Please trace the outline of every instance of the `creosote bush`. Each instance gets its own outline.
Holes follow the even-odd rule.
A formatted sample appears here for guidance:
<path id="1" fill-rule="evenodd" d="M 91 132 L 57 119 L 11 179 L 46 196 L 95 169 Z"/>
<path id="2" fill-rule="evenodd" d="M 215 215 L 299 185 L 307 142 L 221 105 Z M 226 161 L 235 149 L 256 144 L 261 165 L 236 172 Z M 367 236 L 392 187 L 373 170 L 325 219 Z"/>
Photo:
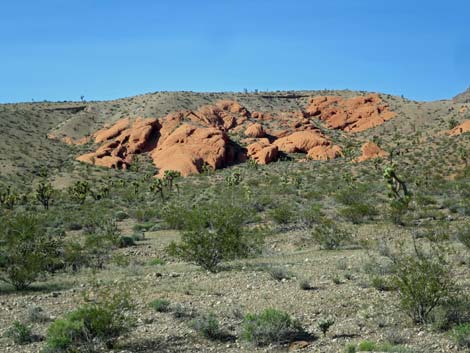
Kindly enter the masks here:
<path id="1" fill-rule="evenodd" d="M 303 334 L 304 332 L 299 322 L 292 318 L 291 318 L 289 314 L 279 310 L 273 309 L 267 309 L 258 314 L 247 314 L 244 319 L 243 324 L 243 338 L 257 346 L 263 346 L 271 344 L 280 344 L 290 342 L 298 336 Z"/>
<path id="2" fill-rule="evenodd" d="M 453 330 L 453 336 L 458 345 L 464 348 L 470 348 L 470 323 L 466 323 L 468 324 L 463 324 L 455 327 Z"/>
<path id="3" fill-rule="evenodd" d="M 399 254 L 395 254 L 390 257 L 393 262 L 392 284 L 397 288 L 399 294 L 401 307 L 410 317 L 416 323 L 428 323 L 430 320 L 430 315 L 434 309 L 452 294 L 454 285 L 451 274 L 449 265 L 444 256 L 445 252 L 440 246 L 432 245 L 431 251 L 426 251 L 419 247 L 414 242 L 413 253 L 407 253 L 402 246 Z"/>
<path id="4" fill-rule="evenodd" d="M 337 249 L 347 244 L 352 242 L 352 236 L 346 231 L 337 226 L 335 222 L 325 217 L 321 217 L 323 218 L 319 218 L 316 226 L 312 232 L 312 236 L 315 241 L 324 249 L 328 250 L 332 250 Z"/>
<path id="5" fill-rule="evenodd" d="M 60 248 L 60 239 L 51 237 L 47 234 L 43 220 L 29 213 L 17 213 L 0 219 L 1 226 L 0 229 L 0 280 L 13 285 L 16 289 L 20 290 L 28 288 L 32 283 L 48 272 L 53 271 L 57 261 L 57 249 Z"/>
<path id="6" fill-rule="evenodd" d="M 212 313 L 205 315 L 201 315 L 195 318 L 191 323 L 191 325 L 195 330 L 197 332 L 208 339 L 215 340 L 223 338 L 224 334 L 221 330 L 219 323 L 216 316 Z"/>
<path id="7" fill-rule="evenodd" d="M 250 228 L 247 224 L 251 216 L 250 212 L 245 208 L 230 205 L 220 202 L 213 202 L 187 211 L 182 214 L 182 234 L 180 243 L 172 242 L 168 248 L 169 254 L 186 261 L 194 263 L 211 272 L 215 272 L 221 262 L 249 256 L 259 251 L 262 241 L 262 235 L 259 230 Z"/>
<path id="8" fill-rule="evenodd" d="M 129 293 L 121 290 L 113 294 L 110 290 L 101 290 L 99 296 L 100 299 L 86 304 L 67 314 L 64 318 L 55 320 L 50 326 L 47 333 L 46 342 L 44 353 L 67 353 L 87 351 L 98 351 L 104 348 L 112 348 L 115 341 L 118 337 L 128 332 L 135 324 L 134 318 L 131 314 L 133 309 Z"/>
<path id="9" fill-rule="evenodd" d="M 14 321 L 11 327 L 6 331 L 6 336 L 12 339 L 15 344 L 22 345 L 28 344 L 34 342 L 38 340 L 37 336 L 33 334 L 30 327 L 24 324 L 19 321 Z"/>
<path id="10" fill-rule="evenodd" d="M 165 299 L 156 299 L 150 303 L 150 305 L 155 311 L 160 312 L 169 312 L 170 310 L 170 308 L 171 302 Z"/>

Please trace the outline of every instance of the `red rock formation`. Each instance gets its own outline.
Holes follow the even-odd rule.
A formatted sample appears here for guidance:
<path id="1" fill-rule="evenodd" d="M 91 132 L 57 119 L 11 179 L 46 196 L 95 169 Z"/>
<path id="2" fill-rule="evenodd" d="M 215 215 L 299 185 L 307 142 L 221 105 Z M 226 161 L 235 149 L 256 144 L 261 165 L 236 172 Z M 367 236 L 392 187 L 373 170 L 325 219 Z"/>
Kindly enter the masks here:
<path id="1" fill-rule="evenodd" d="M 371 159 L 387 157 L 389 154 L 374 143 L 372 142 L 366 142 L 361 148 L 362 155 L 354 160 L 354 162 L 363 162 Z"/>
<path id="2" fill-rule="evenodd" d="M 376 94 L 368 94 L 370 95 L 344 99 L 340 97 L 328 96 L 324 96 L 312 98 L 306 108 L 307 115 L 311 117 L 317 117 L 326 123 L 328 127 L 342 130 L 350 132 L 358 132 L 366 130 L 382 124 L 386 121 L 392 119 L 396 114 L 389 110 L 388 105 L 382 103 L 381 98 Z"/>
<path id="3" fill-rule="evenodd" d="M 307 155 L 309 159 L 316 160 L 328 160 L 335 159 L 344 156 L 340 147 L 336 145 L 330 145 L 326 146 L 320 145 L 322 146 L 316 146 L 309 150 Z"/>
<path id="4" fill-rule="evenodd" d="M 449 135 L 452 136 L 456 136 L 465 133 L 469 133 L 470 131 L 470 120 L 465 120 L 465 121 L 448 132 Z"/>
<path id="5" fill-rule="evenodd" d="M 158 119 L 146 119 L 138 118 L 132 122 L 128 119 L 120 120 L 114 125 L 108 129 L 103 129 L 94 134 L 96 143 L 103 142 L 103 145 L 94 152 L 83 155 L 77 158 L 77 160 L 99 166 L 121 169 L 126 169 L 133 159 L 135 155 L 149 150 L 152 146 L 151 136 L 159 130 L 160 126 Z"/>
<path id="6" fill-rule="evenodd" d="M 247 148 L 248 152 L 247 153 L 248 157 L 254 160 L 259 164 L 265 165 L 272 162 L 277 160 L 278 156 L 278 147 L 274 145 L 269 144 L 269 141 L 260 141 L 250 144 Z"/>
<path id="7" fill-rule="evenodd" d="M 278 146 L 279 150 L 288 153 L 294 153 L 298 152 L 307 153 L 308 157 L 315 160 L 327 160 L 337 158 L 343 155 L 340 147 L 332 144 L 324 135 L 317 131 L 311 130 L 301 131 L 295 132 L 285 137 L 280 138 L 274 142 L 274 145 Z"/>
<path id="8" fill-rule="evenodd" d="M 254 124 L 249 125 L 245 132 L 244 131 L 245 136 L 256 138 L 260 138 L 266 135 L 263 127 L 262 125 L 258 123 L 254 123 Z"/>
<path id="9" fill-rule="evenodd" d="M 198 174 L 201 170 L 202 166 L 206 164 L 212 168 L 217 169 L 226 165 L 226 163 L 232 161 L 234 156 L 228 145 L 228 138 L 226 134 L 220 130 L 215 128 L 200 128 L 187 124 L 183 124 L 178 128 L 155 149 L 151 155 L 155 165 L 160 169 L 159 175 L 163 175 L 165 170 L 174 170 L 178 171 L 184 176 L 192 174 Z"/>
<path id="10" fill-rule="evenodd" d="M 287 136 L 280 138 L 274 142 L 274 145 L 278 146 L 279 150 L 288 153 L 292 153 L 299 152 L 308 153 L 308 151 L 314 147 L 324 145 L 322 146 L 326 146 L 330 144 L 329 140 L 319 132 L 315 131 L 298 131 L 300 132 L 295 132 Z"/>
<path id="11" fill-rule="evenodd" d="M 100 144 L 96 151 L 76 158 L 86 163 L 115 168 L 128 168 L 136 154 L 148 151 L 161 176 L 166 170 L 178 170 L 183 176 L 199 173 L 205 164 L 216 170 L 247 157 L 255 160 L 260 164 L 266 164 L 276 160 L 280 151 L 287 153 L 305 153 L 309 159 L 326 160 L 337 158 L 343 155 L 340 147 L 333 144 L 329 138 L 318 130 L 312 122 L 312 118 L 318 118 L 326 122 L 327 126 L 353 132 L 362 130 L 380 124 L 394 116 L 387 106 L 382 104 L 378 94 L 348 99 L 337 97 L 316 97 L 311 100 L 305 113 L 300 111 L 271 113 L 250 112 L 238 103 L 231 101 L 222 101 L 212 105 L 206 105 L 195 111 L 183 110 L 172 113 L 160 119 L 123 119 L 116 122 L 113 126 L 101 129 L 93 135 L 96 144 Z M 247 155 L 236 156 L 228 137 L 227 132 L 231 134 L 243 134 L 248 137 L 241 142 L 247 146 Z M 270 121 L 265 126 L 255 121 Z"/>

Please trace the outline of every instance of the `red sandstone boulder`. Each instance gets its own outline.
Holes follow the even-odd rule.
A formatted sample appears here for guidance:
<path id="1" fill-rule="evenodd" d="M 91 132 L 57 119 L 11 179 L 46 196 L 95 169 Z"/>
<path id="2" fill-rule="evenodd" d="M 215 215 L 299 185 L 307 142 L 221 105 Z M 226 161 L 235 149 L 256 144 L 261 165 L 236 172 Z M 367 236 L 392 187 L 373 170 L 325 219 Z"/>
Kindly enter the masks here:
<path id="1" fill-rule="evenodd" d="M 318 146 L 314 147 L 308 151 L 307 155 L 309 159 L 316 160 L 330 160 L 335 159 L 344 156 L 340 147 L 336 145 L 330 145 L 326 146 L 320 145 L 322 146 Z"/>
<path id="2" fill-rule="evenodd" d="M 382 124 L 386 121 L 392 119 L 396 114 L 389 110 L 388 105 L 382 103 L 380 96 L 376 94 L 370 94 L 366 96 L 362 96 L 346 99 L 340 97 L 326 96 L 312 98 L 306 108 L 307 115 L 311 117 L 317 117 L 326 123 L 330 128 L 339 129 L 350 132 L 360 132 L 377 126 Z"/>
<path id="3" fill-rule="evenodd" d="M 387 157 L 388 153 L 372 142 L 367 142 L 361 147 L 362 155 L 354 160 L 354 162 L 363 162 L 367 160 L 378 158 Z"/>
<path id="4" fill-rule="evenodd" d="M 249 125 L 245 132 L 244 131 L 245 136 L 256 138 L 260 138 L 266 135 L 263 127 L 262 125 L 258 123 L 254 123 L 254 124 Z"/>
<path id="5" fill-rule="evenodd" d="M 291 134 L 287 136 L 280 138 L 274 142 L 274 145 L 278 146 L 279 150 L 287 153 L 291 153 L 300 152 L 307 153 L 311 149 L 317 146 L 326 146 L 330 144 L 329 140 L 319 132 L 315 131 L 299 131 Z"/>
<path id="6" fill-rule="evenodd" d="M 234 159 L 233 151 L 230 149 L 228 144 L 229 140 L 226 134 L 220 130 L 215 128 L 203 128 L 192 126 L 188 124 L 183 124 L 178 128 L 153 151 L 151 155 L 155 165 L 160 169 L 159 175 L 163 175 L 166 170 L 175 170 L 180 172 L 184 176 L 192 174 L 198 174 L 205 164 L 214 169 L 221 168 Z"/>
<path id="7" fill-rule="evenodd" d="M 265 165 L 272 162 L 277 160 L 278 156 L 278 147 L 274 145 L 269 144 L 269 141 L 262 141 L 263 139 L 261 141 L 250 144 L 247 148 L 247 153 L 248 157 L 254 160 L 259 164 Z"/>

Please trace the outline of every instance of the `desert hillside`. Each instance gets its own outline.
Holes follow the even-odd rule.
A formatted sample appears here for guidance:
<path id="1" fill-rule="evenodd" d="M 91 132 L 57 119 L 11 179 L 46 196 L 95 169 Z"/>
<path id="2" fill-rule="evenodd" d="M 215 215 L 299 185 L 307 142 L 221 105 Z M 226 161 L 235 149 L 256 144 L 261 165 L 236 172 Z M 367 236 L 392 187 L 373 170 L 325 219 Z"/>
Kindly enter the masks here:
<path id="1" fill-rule="evenodd" d="M 470 345 L 470 105 L 468 91 L 448 100 L 421 102 L 375 92 L 325 90 L 228 93 L 158 92 L 110 101 L 42 102 L 0 105 L 0 322 L 0 352 L 146 352 L 353 352 L 465 353 Z"/>

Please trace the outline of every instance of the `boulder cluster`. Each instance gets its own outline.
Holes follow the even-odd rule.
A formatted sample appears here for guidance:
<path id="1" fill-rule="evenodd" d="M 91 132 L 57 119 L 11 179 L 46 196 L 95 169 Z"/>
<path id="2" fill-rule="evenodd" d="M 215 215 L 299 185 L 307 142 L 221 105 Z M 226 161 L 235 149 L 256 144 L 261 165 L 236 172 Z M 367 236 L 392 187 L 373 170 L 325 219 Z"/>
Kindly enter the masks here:
<path id="1" fill-rule="evenodd" d="M 347 99 L 329 96 L 312 98 L 304 111 L 272 113 L 251 112 L 235 101 L 220 101 L 215 104 L 202 106 L 196 111 L 182 110 L 171 113 L 162 118 L 150 118 L 122 119 L 94 133 L 91 140 L 99 146 L 96 151 L 79 156 L 76 160 L 100 166 L 121 169 L 128 169 L 137 154 L 148 153 L 161 175 L 167 170 L 177 170 L 184 176 L 200 173 L 204 168 L 218 169 L 231 164 L 253 159 L 259 164 L 267 164 L 277 160 L 282 153 L 304 153 L 311 160 L 329 160 L 343 156 L 341 147 L 333 143 L 331 139 L 316 127 L 313 120 L 323 121 L 327 127 L 352 132 L 358 132 L 381 124 L 395 115 L 382 103 L 378 95 L 370 95 Z M 231 136 L 238 136 L 242 139 L 237 143 L 231 140 Z"/>

